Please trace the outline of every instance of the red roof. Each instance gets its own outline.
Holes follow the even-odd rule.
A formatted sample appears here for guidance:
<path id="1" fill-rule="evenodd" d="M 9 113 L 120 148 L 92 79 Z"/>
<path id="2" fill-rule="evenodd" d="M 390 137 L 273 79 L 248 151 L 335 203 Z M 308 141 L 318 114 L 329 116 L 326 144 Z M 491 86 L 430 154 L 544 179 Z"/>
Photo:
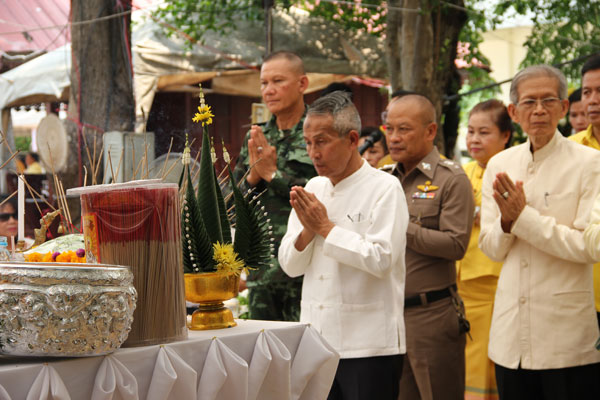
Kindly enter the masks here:
<path id="1" fill-rule="evenodd" d="M 0 52 L 11 53 L 25 53 L 42 50 L 48 52 L 70 42 L 70 29 L 67 25 L 69 20 L 71 0 L 0 0 Z M 132 0 L 132 10 L 144 9 L 160 2 L 156 0 Z"/>
<path id="2" fill-rule="evenodd" d="M 70 0 L 2 0 L 0 4 L 0 50 L 7 53 L 14 52 L 20 53 L 41 50 L 49 51 L 59 47 L 69 42 L 70 31 L 68 27 L 65 27 L 68 22 L 70 7 Z"/>

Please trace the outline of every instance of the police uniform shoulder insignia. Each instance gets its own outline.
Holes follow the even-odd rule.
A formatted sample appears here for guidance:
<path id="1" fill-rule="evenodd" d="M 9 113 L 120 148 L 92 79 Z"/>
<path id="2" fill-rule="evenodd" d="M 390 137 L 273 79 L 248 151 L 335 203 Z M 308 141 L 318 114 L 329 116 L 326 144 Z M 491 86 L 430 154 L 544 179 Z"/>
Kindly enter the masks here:
<path id="1" fill-rule="evenodd" d="M 385 164 L 378 169 L 381 170 L 385 172 L 391 173 L 395 167 L 397 165 L 395 164 Z"/>
<path id="2" fill-rule="evenodd" d="M 462 172 L 462 167 L 456 162 L 452 160 L 448 159 L 442 159 L 441 161 L 440 159 L 440 164 L 452 170 L 461 170 Z"/>

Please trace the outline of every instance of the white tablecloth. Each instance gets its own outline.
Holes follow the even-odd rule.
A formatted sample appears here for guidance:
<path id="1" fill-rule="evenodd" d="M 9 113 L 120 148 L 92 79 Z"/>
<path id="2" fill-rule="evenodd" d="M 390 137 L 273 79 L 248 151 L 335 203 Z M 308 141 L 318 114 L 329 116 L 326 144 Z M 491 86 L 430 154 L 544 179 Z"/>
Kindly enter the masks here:
<path id="1" fill-rule="evenodd" d="M 28 358 L 0 357 L 0 400 L 49 399 L 121 400 L 144 399 L 155 400 L 220 399 L 279 400 L 292 399 L 313 400 L 326 399 L 337 368 L 339 356 L 310 325 L 286 322 L 238 320 L 238 327 L 208 331 L 190 331 L 188 340 L 162 345 L 121 349 L 111 355 L 76 359 Z"/>

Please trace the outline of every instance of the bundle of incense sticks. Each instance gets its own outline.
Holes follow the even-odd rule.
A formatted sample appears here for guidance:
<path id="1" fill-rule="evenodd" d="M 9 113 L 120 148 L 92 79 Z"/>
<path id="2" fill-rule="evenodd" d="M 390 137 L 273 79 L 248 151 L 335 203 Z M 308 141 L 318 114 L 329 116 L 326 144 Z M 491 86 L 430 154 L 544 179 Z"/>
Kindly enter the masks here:
<path id="1" fill-rule="evenodd" d="M 155 180 L 144 180 L 120 184 L 100 185 L 70 189 L 69 194 L 80 194 L 86 254 L 88 261 L 129 266 L 134 276 L 134 285 L 138 294 L 138 299 L 131 331 L 124 346 L 138 346 L 156 344 L 185 339 L 187 335 L 181 245 L 180 211 L 177 185 L 165 183 Z"/>

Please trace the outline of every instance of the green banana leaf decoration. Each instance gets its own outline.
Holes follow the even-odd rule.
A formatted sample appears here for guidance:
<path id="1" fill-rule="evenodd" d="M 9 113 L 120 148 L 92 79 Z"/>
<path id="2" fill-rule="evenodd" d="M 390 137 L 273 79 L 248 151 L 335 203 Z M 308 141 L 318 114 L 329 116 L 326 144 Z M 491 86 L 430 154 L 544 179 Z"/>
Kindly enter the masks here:
<path id="1" fill-rule="evenodd" d="M 190 169 L 190 151 L 186 138 L 186 147 L 183 158 L 184 167 L 180 180 L 180 188 L 186 186 L 182 208 L 182 242 L 184 273 L 214 272 L 219 268 L 213 256 L 217 256 L 213 247 L 218 243 L 231 246 L 232 242 L 230 220 L 235 220 L 235 239 L 233 243 L 233 252 L 237 254 L 238 259 L 224 265 L 238 267 L 243 264 L 243 268 L 255 269 L 269 267 L 273 254 L 272 228 L 258 197 L 250 192 L 243 194 L 234 179 L 230 166 L 229 155 L 223 143 L 223 157 L 227 165 L 233 198 L 233 212 L 229 216 L 227 207 L 215 168 L 216 156 L 212 140 L 209 136 L 207 125 L 211 124 L 213 115 L 209 106 L 205 104 L 203 95 L 201 91 L 200 96 L 200 105 L 193 121 L 203 123 L 203 133 L 199 179 L 196 194 L 192 185 Z"/>
<path id="2" fill-rule="evenodd" d="M 203 133 L 203 141 L 201 153 L 199 179 L 197 193 L 198 203 L 206 229 L 212 243 L 220 242 L 223 243 L 223 238 L 218 197 L 217 193 L 220 189 L 216 180 L 213 162 L 210 151 L 211 146 L 206 126 Z"/>
<path id="3" fill-rule="evenodd" d="M 272 227 L 263 206 L 260 205 L 259 196 L 254 195 L 249 191 L 245 197 L 234 182 L 232 171 L 229 168 L 230 181 L 234 199 L 236 223 L 235 230 L 234 250 L 244 262 L 248 268 L 257 269 L 269 267 L 273 252 L 273 248 Z"/>
<path id="4" fill-rule="evenodd" d="M 205 226 L 195 193 L 190 174 L 189 163 L 183 171 L 182 176 L 187 175 L 187 183 L 186 192 L 182 208 L 182 235 L 183 257 L 184 273 L 210 272 L 214 271 L 213 248 Z"/>
<path id="5" fill-rule="evenodd" d="M 227 213 L 227 209 L 224 200 L 221 188 L 218 182 L 216 172 L 214 172 L 214 178 L 216 185 L 217 205 L 218 203 L 220 222 L 221 226 L 222 238 L 222 243 L 232 243 L 231 230 L 229 219 Z"/>

